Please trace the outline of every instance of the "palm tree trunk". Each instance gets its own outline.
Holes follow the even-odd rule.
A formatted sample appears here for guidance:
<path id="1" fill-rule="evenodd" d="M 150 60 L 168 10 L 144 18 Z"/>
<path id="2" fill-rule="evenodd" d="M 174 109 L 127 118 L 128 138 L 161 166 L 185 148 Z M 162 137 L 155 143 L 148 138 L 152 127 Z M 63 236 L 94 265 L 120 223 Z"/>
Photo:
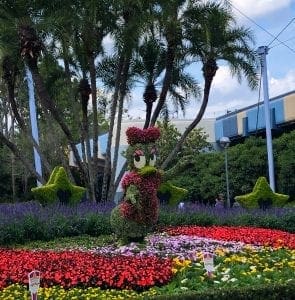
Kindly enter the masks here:
<path id="1" fill-rule="evenodd" d="M 115 178 L 117 169 L 118 156 L 121 132 L 121 127 L 123 111 L 124 100 L 126 93 L 126 85 L 127 83 L 130 64 L 130 58 L 127 58 L 124 63 L 124 65 L 122 71 L 122 80 L 120 88 L 120 92 L 119 103 L 118 111 L 117 124 L 116 135 L 114 151 L 113 164 L 111 174 L 110 182 L 109 184 L 108 201 L 112 200 L 115 192 L 114 187 Z"/>
<path id="2" fill-rule="evenodd" d="M 143 128 L 145 129 L 149 127 L 151 117 L 152 111 L 153 103 L 147 103 L 146 106 L 146 116 L 145 123 Z"/>
<path id="3" fill-rule="evenodd" d="M 168 42 L 167 56 L 166 61 L 166 70 L 163 82 L 162 90 L 161 91 L 158 102 L 155 109 L 151 119 L 150 126 L 154 126 L 157 120 L 166 100 L 167 95 L 172 79 L 172 74 L 175 56 L 175 43 L 173 42 Z"/>
<path id="4" fill-rule="evenodd" d="M 210 91 L 213 79 L 215 75 L 217 70 L 217 66 L 215 61 L 215 63 L 207 65 L 205 64 L 203 68 L 203 73 L 205 80 L 205 82 L 203 92 L 203 98 L 201 106 L 199 111 L 192 123 L 188 126 L 184 132 L 174 148 L 168 156 L 161 166 L 162 169 L 165 169 L 171 161 L 172 159 L 176 157 L 189 133 L 194 129 L 201 120 L 203 116 L 207 106 L 209 98 Z"/>
<path id="5" fill-rule="evenodd" d="M 123 166 L 120 171 L 120 172 L 117 177 L 114 184 L 114 190 L 116 191 L 118 187 L 125 172 L 127 168 L 128 162 L 127 164 L 127 160 L 126 160 Z"/>
<path id="6" fill-rule="evenodd" d="M 46 89 L 42 78 L 40 74 L 37 66 L 37 62 L 33 62 L 28 60 L 28 65 L 32 73 L 33 79 L 35 83 L 36 90 L 39 96 L 42 106 L 46 109 L 50 111 L 53 117 L 57 122 L 66 136 L 68 140 L 70 146 L 72 150 L 77 164 L 85 179 L 86 177 L 86 171 L 82 163 L 80 156 L 76 147 L 76 144 L 71 132 L 65 122 L 62 118 L 60 113 L 56 107 L 54 102 L 50 98 Z"/>
<path id="7" fill-rule="evenodd" d="M 97 104 L 97 94 L 96 81 L 96 77 L 95 60 L 93 54 L 89 58 L 89 67 L 91 86 L 92 103 L 93 117 L 93 158 L 94 172 L 95 179 L 97 176 L 97 171 L 96 171 L 98 163 L 98 125 Z"/>
<path id="8" fill-rule="evenodd" d="M 103 201 L 107 201 L 107 194 L 109 177 L 111 172 L 111 148 L 113 133 L 114 124 L 116 113 L 118 99 L 119 91 L 121 80 L 122 75 L 121 75 L 123 67 L 124 61 L 124 55 L 122 52 L 120 55 L 116 77 L 115 87 L 112 104 L 111 105 L 110 118 L 110 122 L 108 135 L 108 139 L 106 153 L 104 171 L 101 200 Z"/>
<path id="9" fill-rule="evenodd" d="M 90 198 L 92 202 L 96 202 L 95 193 L 95 187 L 94 183 L 95 181 L 95 177 L 93 167 L 93 161 L 91 155 L 91 149 L 89 135 L 88 117 L 87 114 L 87 107 L 85 112 L 84 110 L 83 113 L 83 140 L 85 140 L 86 146 L 86 155 L 88 166 L 88 172 L 89 192 L 89 198 Z"/>
<path id="10" fill-rule="evenodd" d="M 40 175 L 35 169 L 32 163 L 28 160 L 27 159 L 17 147 L 14 143 L 12 143 L 0 130 L 0 141 L 4 143 L 13 153 L 23 164 L 30 172 L 33 175 L 37 178 L 37 180 L 43 184 L 45 183 L 44 179 Z"/>
<path id="11" fill-rule="evenodd" d="M 11 151 L 11 178 L 12 192 L 12 196 L 13 202 L 16 202 L 16 189 L 15 166 L 15 156 Z M 15 122 L 15 118 L 12 118 L 11 123 L 11 135 L 12 143 L 14 143 L 14 136 L 15 132 L 14 130 Z"/>

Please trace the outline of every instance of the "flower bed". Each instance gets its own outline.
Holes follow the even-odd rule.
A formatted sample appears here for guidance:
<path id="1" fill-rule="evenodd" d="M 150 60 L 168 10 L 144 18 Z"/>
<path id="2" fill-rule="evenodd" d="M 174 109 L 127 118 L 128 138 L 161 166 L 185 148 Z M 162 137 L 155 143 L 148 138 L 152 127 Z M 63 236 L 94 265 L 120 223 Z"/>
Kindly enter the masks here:
<path id="1" fill-rule="evenodd" d="M 258 299 L 264 294 L 263 287 L 271 291 L 269 285 L 276 283 L 276 293 L 290 288 L 295 268 L 295 259 L 294 234 L 273 230 L 258 228 L 236 227 L 217 227 L 205 228 L 194 226 L 166 228 L 165 232 L 153 234 L 147 237 L 144 244 L 131 243 L 122 247 L 112 240 L 108 239 L 108 245 L 102 245 L 77 246 L 74 250 L 60 251 L 36 249 L 32 250 L 0 250 L 0 299 L 25 299 L 24 295 L 28 295 L 27 286 L 27 273 L 34 269 L 41 270 L 41 288 L 38 293 L 38 299 L 148 299 L 155 297 L 167 296 L 177 299 L 185 299 L 185 292 L 191 293 L 187 299 L 211 299 L 208 295 L 217 295 L 221 299 L 229 299 L 225 296 L 235 292 L 242 299 L 246 299 L 247 294 L 246 289 L 251 288 L 251 299 Z M 215 270 L 211 276 L 207 275 L 202 258 L 204 251 L 214 254 L 214 264 Z M 283 299 L 292 299 L 292 295 L 288 296 Z M 255 290 L 259 291 L 259 295 L 255 295 Z"/>
<path id="2" fill-rule="evenodd" d="M 276 247 L 284 246 L 291 249 L 295 249 L 295 234 L 285 232 L 278 230 L 260 228 L 244 227 L 221 227 L 215 226 L 211 227 L 189 226 L 178 227 L 166 228 L 164 231 L 171 235 L 183 235 L 205 237 L 226 241 L 241 241 L 245 243 L 258 245 L 262 245 Z"/>
<path id="3" fill-rule="evenodd" d="M 68 251 L 58 252 L 48 251 L 8 250 L 0 250 L 0 288 L 6 287 L 10 284 L 17 283 L 28 284 L 28 273 L 32 270 L 36 269 L 42 272 L 42 283 L 44 287 L 50 287 L 55 285 L 59 285 L 68 288 L 78 286 L 88 287 L 89 286 L 97 286 L 105 288 L 110 288 L 142 290 L 155 285 L 161 285 L 166 283 L 172 278 L 172 267 L 170 259 L 162 259 L 155 257 L 126 257 L 122 256 L 108 257 L 86 252 Z"/>

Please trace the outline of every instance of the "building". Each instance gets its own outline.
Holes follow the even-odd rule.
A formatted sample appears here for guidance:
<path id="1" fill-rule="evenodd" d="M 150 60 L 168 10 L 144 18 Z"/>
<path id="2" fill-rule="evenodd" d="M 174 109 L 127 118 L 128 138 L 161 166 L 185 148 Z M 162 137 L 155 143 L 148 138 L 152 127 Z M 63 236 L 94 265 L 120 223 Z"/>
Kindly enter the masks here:
<path id="1" fill-rule="evenodd" d="M 260 103 L 245 107 L 245 108 L 232 112 L 216 118 L 215 125 L 215 141 L 218 142 L 222 136 L 228 136 L 232 142 L 238 143 L 246 137 L 257 133 L 263 135 L 265 131 L 264 103 L 260 101 Z M 274 136 L 279 135 L 284 132 L 295 129 L 295 90 L 270 99 L 271 119 L 271 128 Z"/>

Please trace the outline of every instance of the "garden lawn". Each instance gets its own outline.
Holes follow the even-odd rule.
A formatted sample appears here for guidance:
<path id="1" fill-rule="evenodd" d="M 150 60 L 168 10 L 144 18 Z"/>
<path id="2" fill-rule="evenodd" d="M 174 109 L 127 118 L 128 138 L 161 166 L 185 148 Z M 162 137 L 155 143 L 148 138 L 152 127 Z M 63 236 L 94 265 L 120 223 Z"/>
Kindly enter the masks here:
<path id="1" fill-rule="evenodd" d="M 0 250 L 0 299 L 29 299 L 27 274 L 34 269 L 41 271 L 41 287 L 38 292 L 38 299 L 149 299 L 163 296 L 168 297 L 173 295 L 179 299 L 185 299 L 185 293 L 195 293 L 199 295 L 188 299 L 205 299 L 205 294 L 209 292 L 220 296 L 230 289 L 239 289 L 234 293 L 239 293 L 240 289 L 257 287 L 257 291 L 262 287 L 272 288 L 271 284 L 281 285 L 281 289 L 294 285 L 295 257 L 295 246 L 294 242 L 295 234 L 288 233 L 278 230 L 248 227 L 216 227 L 182 226 L 178 227 L 169 227 L 146 237 L 144 244 L 133 243 L 121 246 L 112 235 L 96 238 L 86 236 L 62 239 L 49 242 L 35 242 L 18 249 L 4 248 Z M 215 269 L 212 276 L 208 276 L 203 264 L 203 252 L 213 253 Z M 268 299 L 275 299 L 275 292 Z"/>

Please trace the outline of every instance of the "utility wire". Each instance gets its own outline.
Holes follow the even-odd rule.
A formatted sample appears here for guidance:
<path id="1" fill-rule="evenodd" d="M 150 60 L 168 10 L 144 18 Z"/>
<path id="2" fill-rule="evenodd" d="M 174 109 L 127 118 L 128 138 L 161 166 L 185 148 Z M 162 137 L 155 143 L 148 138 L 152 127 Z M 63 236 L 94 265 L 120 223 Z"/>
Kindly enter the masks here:
<path id="1" fill-rule="evenodd" d="M 286 47 L 291 51 L 294 53 L 295 53 L 295 50 L 291 48 L 286 44 L 271 33 L 256 22 L 251 18 L 249 17 L 240 10 L 235 6 L 232 4 L 230 5 L 242 15 L 249 20 L 258 27 L 269 35 L 276 40 L 282 44 Z"/>
<path id="2" fill-rule="evenodd" d="M 269 47 L 276 39 L 277 41 L 277 39 L 281 34 L 284 30 L 285 32 L 285 29 L 287 29 L 291 23 L 295 20 L 295 18 L 291 19 L 288 23 L 275 37 L 268 45 L 267 47 Z"/>
<path id="3" fill-rule="evenodd" d="M 291 40 L 295 39 L 295 36 L 292 37 L 282 42 L 284 42 L 285 43 Z M 271 49 L 278 46 L 282 44 L 283 43 L 280 43 L 276 44 L 269 48 L 270 49 Z"/>

